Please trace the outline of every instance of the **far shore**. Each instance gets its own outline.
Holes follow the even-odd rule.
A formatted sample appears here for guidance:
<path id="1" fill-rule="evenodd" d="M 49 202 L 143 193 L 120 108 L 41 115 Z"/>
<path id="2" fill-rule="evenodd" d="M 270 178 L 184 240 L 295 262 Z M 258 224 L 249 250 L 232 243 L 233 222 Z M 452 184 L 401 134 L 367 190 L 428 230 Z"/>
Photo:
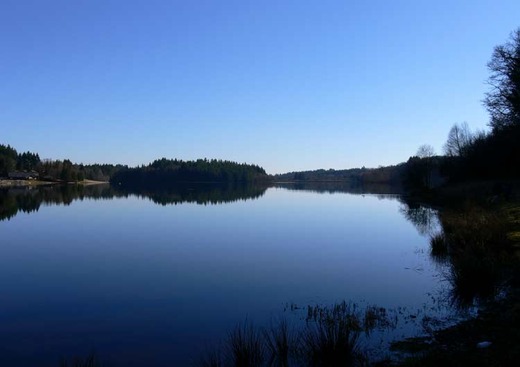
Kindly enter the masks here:
<path id="1" fill-rule="evenodd" d="M 88 180 L 82 180 L 84 181 L 74 182 L 70 182 L 74 184 L 75 183 L 83 185 L 95 185 L 102 184 L 106 184 L 110 183 L 108 181 L 104 181 Z"/>
<path id="2" fill-rule="evenodd" d="M 86 180 L 75 182 L 68 182 L 52 181 L 30 180 L 20 180 L 4 179 L 0 179 L 0 187 L 19 187 L 40 186 L 62 184 L 73 184 L 86 185 L 84 186 L 91 185 L 106 184 L 109 182 L 105 181 Z"/>

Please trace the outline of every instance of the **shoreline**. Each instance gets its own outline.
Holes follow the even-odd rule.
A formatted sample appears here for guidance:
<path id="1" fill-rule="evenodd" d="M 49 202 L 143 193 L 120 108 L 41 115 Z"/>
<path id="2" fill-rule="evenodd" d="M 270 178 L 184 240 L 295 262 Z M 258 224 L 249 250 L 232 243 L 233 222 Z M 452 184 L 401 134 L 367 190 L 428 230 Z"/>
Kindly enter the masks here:
<path id="1" fill-rule="evenodd" d="M 0 188 L 26 187 L 34 187 L 55 185 L 68 184 L 74 184 L 87 186 L 105 184 L 109 183 L 106 181 L 101 181 L 87 180 L 76 182 L 62 182 L 52 181 L 30 180 L 18 180 L 4 179 L 0 181 Z"/>
<path id="2" fill-rule="evenodd" d="M 493 298 L 480 304 L 478 314 L 452 326 L 435 330 L 423 337 L 401 339 L 391 343 L 390 350 L 401 356 L 395 361 L 385 361 L 387 366 L 419 367 L 447 366 L 513 366 L 520 356 L 520 349 L 517 343 L 520 331 L 520 189 L 515 179 L 504 193 L 486 182 L 460 184 L 446 187 L 437 196 L 440 202 L 452 201 L 456 198 L 467 205 L 468 200 L 479 198 L 489 210 L 504 214 L 504 232 L 508 245 L 506 252 L 511 259 L 502 288 Z M 441 206 L 439 210 L 445 210 L 448 206 Z M 455 207 L 463 211 L 468 209 L 460 209 L 460 203 Z M 492 247 L 497 242 L 492 241 Z"/>
<path id="3" fill-rule="evenodd" d="M 5 180 L 0 180 L 0 187 L 4 188 L 17 187 L 31 187 L 38 186 L 53 185 L 58 183 L 59 182 L 54 182 L 35 180 L 19 180 L 3 179 Z"/>

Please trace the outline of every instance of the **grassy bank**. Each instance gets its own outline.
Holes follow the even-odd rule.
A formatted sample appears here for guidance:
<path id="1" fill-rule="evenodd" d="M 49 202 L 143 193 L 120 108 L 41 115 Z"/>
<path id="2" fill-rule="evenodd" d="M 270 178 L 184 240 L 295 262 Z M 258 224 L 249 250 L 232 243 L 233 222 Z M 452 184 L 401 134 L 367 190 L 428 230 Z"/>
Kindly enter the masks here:
<path id="1" fill-rule="evenodd" d="M 473 183 L 442 189 L 444 196 L 437 198 L 437 202 L 450 201 L 450 207 L 440 209 L 440 219 L 443 231 L 431 237 L 431 255 L 439 261 L 445 263 L 448 269 L 447 280 L 451 283 L 452 291 L 451 297 L 454 306 L 463 308 L 477 305 L 480 309 L 477 316 L 446 329 L 436 331 L 424 338 L 413 338 L 393 343 L 392 349 L 402 354 L 401 361 L 386 364 L 404 366 L 517 366 L 520 360 L 520 285 L 520 203 L 518 186 L 483 183 Z"/>

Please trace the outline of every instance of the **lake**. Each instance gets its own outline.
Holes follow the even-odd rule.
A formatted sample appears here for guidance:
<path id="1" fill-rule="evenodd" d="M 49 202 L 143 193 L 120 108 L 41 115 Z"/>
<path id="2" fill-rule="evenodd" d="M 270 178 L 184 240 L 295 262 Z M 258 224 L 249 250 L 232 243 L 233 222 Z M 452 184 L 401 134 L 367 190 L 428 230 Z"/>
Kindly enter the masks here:
<path id="1" fill-rule="evenodd" d="M 271 319 L 286 315 L 298 320 L 307 305 L 327 305 L 344 301 L 419 312 L 436 308 L 445 289 L 441 267 L 429 257 L 429 234 L 436 230 L 434 210 L 407 205 L 398 195 L 355 194 L 333 190 L 309 190 L 280 187 L 258 188 L 206 188 L 190 185 L 169 192 L 128 193 L 103 185 L 94 187 L 47 187 L 39 189 L 13 189 L 0 191 L 0 366 L 58 366 L 61 357 L 84 356 L 93 351 L 111 366 L 162 366 L 187 365 L 206 347 L 225 337 L 236 324 L 247 319 L 259 325 L 267 325 Z M 394 336 L 412 335 L 421 332 L 415 324 L 389 333 Z"/>

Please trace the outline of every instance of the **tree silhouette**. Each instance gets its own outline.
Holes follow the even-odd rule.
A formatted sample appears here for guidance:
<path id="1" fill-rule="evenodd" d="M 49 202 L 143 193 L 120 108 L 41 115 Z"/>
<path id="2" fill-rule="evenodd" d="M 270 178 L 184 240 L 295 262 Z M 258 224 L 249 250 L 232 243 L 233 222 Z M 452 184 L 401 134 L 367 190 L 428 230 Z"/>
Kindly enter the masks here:
<path id="1" fill-rule="evenodd" d="M 491 86 L 491 91 L 487 93 L 483 102 L 490 114 L 491 118 L 490 125 L 494 131 L 513 125 L 520 126 L 520 28 L 519 28 L 511 34 L 510 40 L 503 45 L 495 47 L 491 60 L 488 64 L 488 67 L 491 72 L 488 82 Z"/>
<path id="2" fill-rule="evenodd" d="M 452 157 L 458 157 L 466 155 L 467 150 L 473 141 L 473 137 L 471 132 L 469 129 L 468 124 L 465 122 L 461 124 L 454 124 L 449 132 L 447 141 L 444 146 L 444 150 L 446 155 Z"/>

